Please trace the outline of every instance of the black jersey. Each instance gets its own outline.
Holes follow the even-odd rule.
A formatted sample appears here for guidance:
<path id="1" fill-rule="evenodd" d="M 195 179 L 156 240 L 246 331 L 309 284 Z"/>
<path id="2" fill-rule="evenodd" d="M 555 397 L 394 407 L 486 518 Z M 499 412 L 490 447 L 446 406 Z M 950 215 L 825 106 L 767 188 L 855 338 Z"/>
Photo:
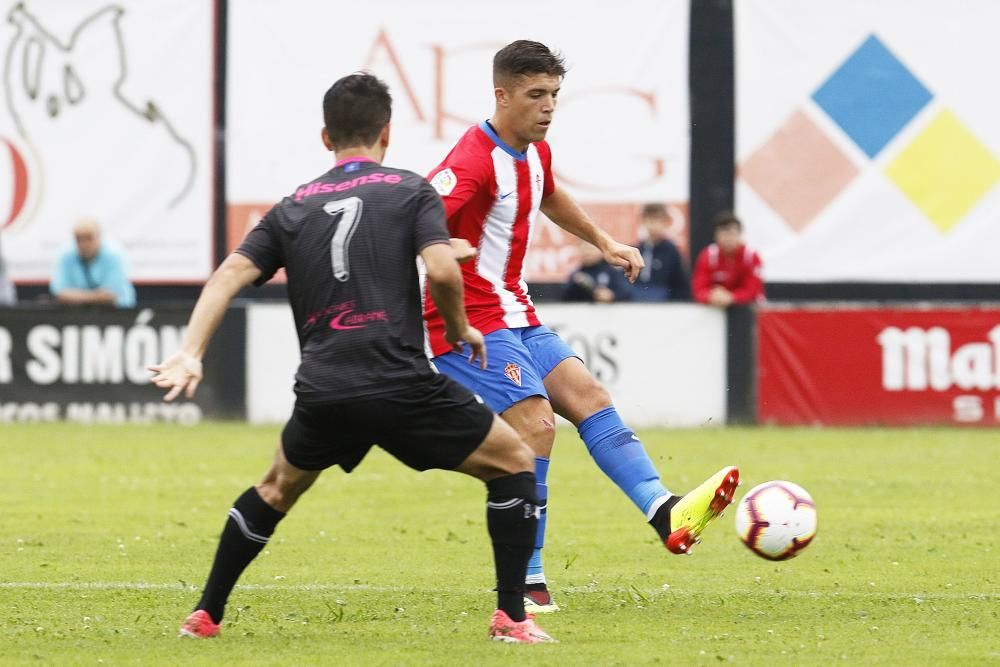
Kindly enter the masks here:
<path id="1" fill-rule="evenodd" d="M 303 402 L 330 402 L 397 392 L 409 381 L 430 377 L 434 373 L 425 355 L 421 300 L 415 256 L 428 245 L 448 242 L 444 208 L 435 190 L 418 174 L 355 159 L 340 164 L 275 205 L 235 251 L 252 260 L 262 273 L 256 284 L 264 284 L 281 266 L 287 270 L 288 290 L 301 350 L 301 362 L 296 375 L 295 392 Z"/>

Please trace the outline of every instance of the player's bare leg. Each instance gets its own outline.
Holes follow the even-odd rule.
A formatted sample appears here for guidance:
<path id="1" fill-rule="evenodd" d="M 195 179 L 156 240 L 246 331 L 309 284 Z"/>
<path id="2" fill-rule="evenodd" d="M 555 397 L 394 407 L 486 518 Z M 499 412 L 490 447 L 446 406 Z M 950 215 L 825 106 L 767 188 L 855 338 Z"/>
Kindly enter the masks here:
<path id="1" fill-rule="evenodd" d="M 280 445 L 276 450 L 273 463 L 262 480 L 256 487 L 257 492 L 266 503 L 276 510 L 287 513 L 303 493 L 308 490 L 319 476 L 321 471 L 309 471 L 300 469 L 289 463 L 285 457 L 283 449 Z"/>
<path id="2" fill-rule="evenodd" d="M 483 479 L 488 488 L 487 523 L 493 547 L 496 570 L 498 602 L 490 623 L 489 635 L 492 640 L 514 643 L 542 643 L 555 641 L 524 612 L 524 577 L 537 529 L 538 513 L 535 494 L 534 453 L 522 440 L 514 429 L 499 418 L 495 418 L 485 441 L 454 470 Z"/>
<path id="3" fill-rule="evenodd" d="M 503 420 L 495 418 L 489 432 L 483 442 L 460 464 L 454 470 L 477 478 L 485 482 L 507 475 L 533 472 L 534 464 L 534 454 L 516 431 Z"/>
<path id="4" fill-rule="evenodd" d="M 562 360 L 543 380 L 553 410 L 578 427 L 588 417 L 601 410 L 612 406 L 612 400 L 610 395 L 600 382 L 596 380 L 579 358 L 572 357 Z"/>
<path id="5" fill-rule="evenodd" d="M 700 538 L 702 530 L 732 502 L 739 477 L 736 467 L 726 468 L 710 478 L 684 497 L 672 495 L 663 485 L 656 470 L 638 437 L 624 424 L 614 408 L 609 394 L 578 358 L 567 358 L 558 364 L 543 380 L 555 412 L 572 422 L 577 428 L 595 461 L 605 474 L 620 487 L 644 514 L 667 548 L 674 553 L 689 553 L 691 548 Z"/>
<path id="6" fill-rule="evenodd" d="M 260 484 L 245 491 L 235 502 L 228 515 L 209 576 L 195 610 L 187 617 L 179 632 L 183 637 L 204 638 L 218 636 L 228 598 L 240 575 L 265 546 L 277 525 L 299 498 L 314 482 L 321 472 L 302 470 L 289 464 L 279 444 L 272 464 Z"/>
<path id="7" fill-rule="evenodd" d="M 532 396 L 518 402 L 502 413 L 501 417 L 516 430 L 523 440 L 531 447 L 535 454 L 536 491 L 541 512 L 534 547 L 527 571 L 525 604 L 529 613 L 551 613 L 559 609 L 549 593 L 544 572 L 542 554 L 546 529 L 548 492 L 547 477 L 550 457 L 555 435 L 553 410 L 549 401 L 540 396 Z"/>
<path id="8" fill-rule="evenodd" d="M 550 457 L 555 438 L 553 406 L 543 396 L 533 396 L 522 400 L 512 406 L 500 415 L 507 424 L 511 425 L 520 437 L 533 450 L 536 457 Z"/>

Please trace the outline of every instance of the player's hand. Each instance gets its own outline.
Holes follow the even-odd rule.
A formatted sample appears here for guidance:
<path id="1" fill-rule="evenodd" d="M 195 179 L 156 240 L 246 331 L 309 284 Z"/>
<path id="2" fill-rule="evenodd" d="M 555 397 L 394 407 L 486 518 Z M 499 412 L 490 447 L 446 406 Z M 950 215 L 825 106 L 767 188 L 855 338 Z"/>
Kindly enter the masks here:
<path id="1" fill-rule="evenodd" d="M 155 375 L 150 379 L 158 388 L 170 390 L 164 397 L 164 401 L 173 401 L 180 393 L 186 389 L 186 398 L 192 399 L 202 378 L 202 361 L 191 354 L 179 351 L 159 364 L 148 367 Z"/>
<path id="2" fill-rule="evenodd" d="M 469 261 L 475 257 L 477 252 L 466 239 L 453 237 L 449 239 L 452 251 L 455 259 L 459 264 L 463 264 Z"/>
<path id="3" fill-rule="evenodd" d="M 448 343 L 451 344 L 453 350 L 460 353 L 465 353 L 463 343 L 467 344 L 470 348 L 469 363 L 479 362 L 480 368 L 485 369 L 487 366 L 487 360 L 485 340 L 481 332 L 473 326 L 466 326 L 464 330 L 460 334 L 456 334 L 446 331 L 445 336 Z"/>
<path id="4" fill-rule="evenodd" d="M 625 274 L 630 283 L 634 283 L 637 279 L 645 264 L 641 254 L 637 248 L 613 241 L 603 251 L 603 255 L 606 262 L 611 265 L 620 267 L 625 270 Z"/>

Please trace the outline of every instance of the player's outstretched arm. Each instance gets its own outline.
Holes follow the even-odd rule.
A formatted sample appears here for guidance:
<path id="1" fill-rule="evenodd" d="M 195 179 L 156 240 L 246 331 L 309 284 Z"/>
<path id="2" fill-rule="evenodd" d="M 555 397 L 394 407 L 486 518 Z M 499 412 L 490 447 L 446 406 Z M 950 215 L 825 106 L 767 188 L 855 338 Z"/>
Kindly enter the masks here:
<path id="1" fill-rule="evenodd" d="M 482 334 L 476 329 L 469 325 L 464 306 L 462 276 L 451 245 L 440 243 L 427 246 L 419 253 L 425 264 L 427 279 L 431 295 L 445 323 L 445 337 L 455 351 L 462 352 L 461 342 L 467 343 L 471 347 L 470 363 L 478 360 L 482 368 L 486 368 L 486 349 Z"/>
<path id="2" fill-rule="evenodd" d="M 542 212 L 560 227 L 600 249 L 605 259 L 609 264 L 623 268 L 629 281 L 634 283 L 644 266 L 644 260 L 637 249 L 616 241 L 595 223 L 571 196 L 563 189 L 556 186 L 552 193 L 543 199 L 541 206 Z"/>
<path id="3" fill-rule="evenodd" d="M 212 275 L 206 284 L 193 310 L 182 340 L 180 350 L 160 363 L 149 368 L 154 374 L 151 381 L 159 388 L 169 390 L 163 399 L 170 402 L 186 389 L 186 397 L 192 399 L 202 376 L 202 358 L 231 301 L 241 288 L 253 283 L 262 273 L 252 261 L 242 255 L 234 253 L 229 256 Z"/>

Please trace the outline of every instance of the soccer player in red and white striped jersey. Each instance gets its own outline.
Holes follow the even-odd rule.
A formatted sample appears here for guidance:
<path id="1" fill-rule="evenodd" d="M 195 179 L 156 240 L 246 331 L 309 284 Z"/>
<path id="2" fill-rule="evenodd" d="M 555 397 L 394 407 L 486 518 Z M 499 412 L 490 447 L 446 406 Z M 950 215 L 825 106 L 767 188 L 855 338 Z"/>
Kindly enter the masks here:
<path id="1" fill-rule="evenodd" d="M 526 610 L 539 613 L 558 609 L 548 592 L 541 559 L 548 496 L 547 473 L 554 436 L 554 411 L 575 424 L 596 463 L 637 505 L 671 551 L 685 554 L 705 526 L 727 503 L 709 501 L 716 497 L 731 500 L 738 474 L 734 468 L 725 469 L 704 484 L 716 484 L 711 493 L 691 493 L 681 499 L 665 489 L 640 440 L 621 420 L 607 391 L 589 372 L 573 350 L 539 319 L 523 278 L 523 266 L 532 227 L 540 211 L 565 230 L 599 248 L 606 262 L 621 268 L 633 283 L 645 264 L 637 249 L 616 241 L 592 221 L 580 206 L 552 178 L 552 152 L 545 141 L 565 72 L 564 60 L 542 43 L 520 40 L 503 47 L 494 57 L 493 78 L 496 105 L 493 117 L 469 129 L 428 178 L 444 201 L 450 234 L 456 247 L 467 243 L 476 249 L 475 259 L 462 265 L 468 321 L 486 336 L 488 367 L 474 367 L 444 339 L 442 319 L 433 304 L 425 298 L 425 317 L 431 353 L 437 369 L 469 387 L 518 431 L 536 453 L 536 476 L 542 515 L 526 582 Z"/>
<path id="2" fill-rule="evenodd" d="M 523 278 L 523 263 L 530 233 L 544 199 L 551 196 L 555 190 L 551 169 L 551 153 L 547 142 L 530 143 L 520 152 L 502 140 L 491 121 L 484 121 L 468 130 L 444 161 L 431 175 L 431 181 L 443 198 L 449 219 L 449 229 L 453 237 L 465 239 L 477 249 L 477 261 L 465 265 L 466 307 L 472 321 L 480 323 L 486 333 L 499 329 L 540 325 Z M 426 313 L 432 351 L 436 356 L 450 349 L 443 337 L 443 322 L 432 305 Z"/>

